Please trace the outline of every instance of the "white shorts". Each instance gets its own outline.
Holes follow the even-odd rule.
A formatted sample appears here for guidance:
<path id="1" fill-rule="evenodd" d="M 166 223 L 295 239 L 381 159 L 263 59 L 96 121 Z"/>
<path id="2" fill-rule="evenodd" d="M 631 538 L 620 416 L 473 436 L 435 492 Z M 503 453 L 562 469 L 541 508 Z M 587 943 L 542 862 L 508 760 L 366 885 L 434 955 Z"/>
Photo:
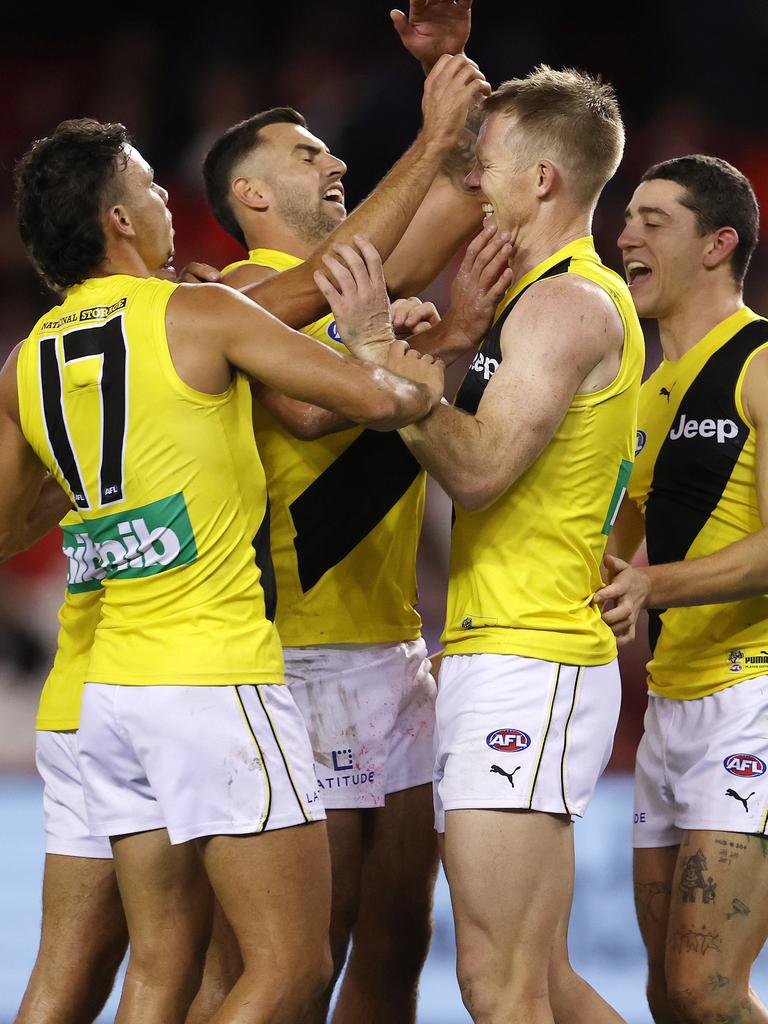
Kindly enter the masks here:
<path id="1" fill-rule="evenodd" d="M 87 817 L 85 799 L 78 758 L 77 731 L 37 731 L 36 736 L 36 765 L 44 784 L 43 801 L 46 854 L 103 859 L 112 859 L 111 845 L 107 837 L 91 835 Z"/>
<path id="2" fill-rule="evenodd" d="M 583 815 L 611 753 L 620 704 L 620 680 L 617 661 L 597 667 L 577 667 L 511 655 L 475 654 L 444 656 L 440 671 L 436 712 L 435 810 L 437 831 L 445 831 L 445 811 L 456 809 L 529 809 L 574 817 Z"/>
<path id="3" fill-rule="evenodd" d="M 306 721 L 314 753 L 318 788 L 326 809 L 351 809 L 384 806 L 387 794 L 432 782 L 435 687 L 423 639 L 391 645 L 284 648 L 285 678 Z"/>
<path id="4" fill-rule="evenodd" d="M 205 836 L 249 834 L 316 821 L 325 817 L 314 779 L 312 754 L 304 723 L 287 687 L 275 684 L 228 686 L 128 686 L 87 683 L 84 690 L 79 737 L 80 759 L 89 823 L 94 834 L 110 836 L 166 828 L 174 845 Z"/>
<path id="5" fill-rule="evenodd" d="M 635 790 L 633 845 L 637 848 L 679 845 L 685 830 L 699 830 L 765 834 L 768 821 L 768 675 L 746 680 L 705 697 L 691 700 L 672 699 L 650 694 L 644 724 L 646 729 L 637 751 Z"/>

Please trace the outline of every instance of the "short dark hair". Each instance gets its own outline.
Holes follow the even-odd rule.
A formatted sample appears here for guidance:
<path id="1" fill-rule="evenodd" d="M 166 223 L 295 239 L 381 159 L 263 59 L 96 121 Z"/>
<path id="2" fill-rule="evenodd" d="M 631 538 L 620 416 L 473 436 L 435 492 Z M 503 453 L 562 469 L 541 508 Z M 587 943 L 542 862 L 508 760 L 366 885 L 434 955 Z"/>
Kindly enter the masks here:
<path id="1" fill-rule="evenodd" d="M 35 141 L 17 164 L 14 173 L 18 228 L 32 263 L 45 282 L 56 291 L 63 291 L 82 282 L 95 272 L 106 257 L 106 241 L 102 220 L 105 203 L 113 197 L 116 176 L 128 160 L 124 148 L 131 143 L 126 128 L 120 123 L 102 123 L 89 118 L 62 121 L 50 136 Z"/>
<path id="2" fill-rule="evenodd" d="M 599 78 L 573 68 L 557 70 L 541 63 L 526 78 L 509 80 L 496 89 L 482 104 L 483 114 L 514 115 L 530 140 L 529 155 L 536 157 L 546 154 L 536 151 L 540 145 L 560 153 L 569 171 L 569 183 L 579 202 L 593 204 L 606 183 L 615 173 L 623 154 L 625 134 L 619 106 L 613 87 Z"/>
<path id="3" fill-rule="evenodd" d="M 721 158 L 699 154 L 693 154 L 655 164 L 644 173 L 640 181 L 669 180 L 683 186 L 686 194 L 679 202 L 694 213 L 700 234 L 705 235 L 724 227 L 731 227 L 738 233 L 739 241 L 731 256 L 731 270 L 737 285 L 742 285 L 759 236 L 759 207 L 754 191 L 748 179 L 736 168 Z"/>
<path id="4" fill-rule="evenodd" d="M 247 248 L 247 243 L 230 201 L 230 180 L 233 169 L 242 158 L 258 146 L 262 141 L 259 136 L 262 129 L 273 124 L 288 123 L 307 128 L 307 122 L 299 112 L 289 107 L 275 107 L 252 116 L 232 126 L 213 145 L 204 159 L 203 174 L 207 199 L 210 209 L 221 227 Z"/>

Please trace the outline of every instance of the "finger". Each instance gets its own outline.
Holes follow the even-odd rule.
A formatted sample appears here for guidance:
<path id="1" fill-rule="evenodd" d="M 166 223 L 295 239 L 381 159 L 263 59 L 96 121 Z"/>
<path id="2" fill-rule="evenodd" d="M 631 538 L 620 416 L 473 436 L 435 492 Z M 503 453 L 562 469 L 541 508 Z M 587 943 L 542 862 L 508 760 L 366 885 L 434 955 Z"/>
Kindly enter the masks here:
<path id="1" fill-rule="evenodd" d="M 610 626 L 617 626 L 623 623 L 627 628 L 632 620 L 631 612 L 627 604 L 619 604 L 614 608 L 605 610 L 602 615 L 603 620 Z"/>
<path id="2" fill-rule="evenodd" d="M 219 271 L 215 268 L 207 264 L 198 262 L 190 262 L 184 269 L 182 273 L 186 275 L 190 275 L 198 281 L 216 283 L 221 281 L 222 277 Z"/>
<path id="3" fill-rule="evenodd" d="M 395 29 L 400 37 L 403 38 L 409 27 L 409 22 L 407 17 L 401 10 L 394 9 L 389 12 Z"/>
<path id="4" fill-rule="evenodd" d="M 370 277 L 374 281 L 383 276 L 383 267 L 381 257 L 379 252 L 375 245 L 365 236 L 356 234 L 354 240 L 365 263 Z"/>
<path id="5" fill-rule="evenodd" d="M 322 271 L 318 270 L 314 272 L 313 277 L 316 285 L 330 305 L 340 297 L 340 292 L 334 286 Z"/>
<path id="6" fill-rule="evenodd" d="M 342 243 L 334 246 L 334 252 L 343 259 L 353 276 L 358 289 L 364 288 L 370 284 L 371 276 L 365 262 L 356 248 L 351 245 Z"/>
<path id="7" fill-rule="evenodd" d="M 481 267 L 479 278 L 479 283 L 481 290 L 489 290 L 496 282 L 505 269 L 508 269 L 508 262 L 512 251 L 512 247 L 510 243 L 505 243 L 488 261 L 485 265 Z"/>
<path id="8" fill-rule="evenodd" d="M 486 247 L 497 231 L 497 226 L 493 223 L 482 229 L 469 244 L 466 251 L 463 264 L 472 265 L 482 250 Z"/>
<path id="9" fill-rule="evenodd" d="M 618 599 L 623 596 L 623 591 L 622 587 L 612 584 L 603 588 L 602 588 L 595 593 L 594 600 L 598 603 L 603 603 L 611 600 Z"/>
<path id="10" fill-rule="evenodd" d="M 604 560 L 610 569 L 616 574 L 630 567 L 628 563 L 613 555 L 606 553 L 604 556 Z"/>
<path id="11" fill-rule="evenodd" d="M 476 265 L 480 273 L 493 261 L 497 259 L 502 250 L 506 247 L 510 247 L 510 235 L 506 232 L 500 232 L 490 238 L 477 254 Z"/>
<path id="12" fill-rule="evenodd" d="M 515 277 L 514 273 L 510 268 L 506 268 L 502 273 L 496 283 L 487 292 L 488 298 L 496 307 L 513 283 Z"/>
<path id="13" fill-rule="evenodd" d="M 425 332 L 431 330 L 433 325 L 426 321 L 421 321 L 409 330 L 412 335 L 413 335 Z"/>
<path id="14" fill-rule="evenodd" d="M 339 288 L 341 292 L 356 290 L 356 284 L 355 279 L 348 268 L 332 255 L 326 253 L 322 259 L 330 275 Z"/>

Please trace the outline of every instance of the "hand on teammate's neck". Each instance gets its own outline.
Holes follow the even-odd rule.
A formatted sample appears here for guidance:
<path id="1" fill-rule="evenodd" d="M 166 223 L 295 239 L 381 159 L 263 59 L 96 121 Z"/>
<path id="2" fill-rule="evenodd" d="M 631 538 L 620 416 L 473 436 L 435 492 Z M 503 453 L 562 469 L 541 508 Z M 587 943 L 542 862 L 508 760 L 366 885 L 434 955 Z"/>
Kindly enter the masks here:
<path id="1" fill-rule="evenodd" d="M 540 219 L 517 230 L 512 229 L 512 239 L 513 251 L 508 264 L 513 272 L 515 281 L 519 280 L 540 264 L 577 239 L 591 235 L 591 217 L 583 212 L 566 219 Z"/>

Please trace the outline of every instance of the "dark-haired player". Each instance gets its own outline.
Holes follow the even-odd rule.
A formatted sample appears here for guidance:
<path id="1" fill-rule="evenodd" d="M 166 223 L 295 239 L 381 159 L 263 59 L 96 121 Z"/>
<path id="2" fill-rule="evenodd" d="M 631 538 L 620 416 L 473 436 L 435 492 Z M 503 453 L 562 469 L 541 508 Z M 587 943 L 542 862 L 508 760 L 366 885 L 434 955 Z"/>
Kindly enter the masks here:
<path id="1" fill-rule="evenodd" d="M 333 871 L 331 946 L 337 976 L 352 945 L 334 1016 L 336 1022 L 415 1020 L 418 979 L 430 939 L 432 890 L 437 861 L 432 805 L 433 730 L 435 689 L 416 605 L 416 557 L 424 504 L 425 476 L 399 437 L 358 429 L 321 409 L 300 408 L 272 389 L 255 387 L 254 428 L 268 483 L 272 521 L 272 548 L 279 596 L 276 621 L 284 648 L 287 681 L 308 725 L 328 825 Z M 203 166 L 209 203 L 221 226 L 242 242 L 250 255 L 222 271 L 226 282 L 243 288 L 301 265 L 346 217 L 343 177 L 347 169 L 293 109 L 276 107 L 231 127 L 213 146 Z M 426 285 L 483 217 L 479 201 L 462 183 L 471 163 L 455 152 L 384 269 L 390 290 L 408 295 Z M 401 27 L 405 44 L 424 62 L 427 73 L 443 53 L 462 51 L 468 35 L 470 2 L 414 4 Z M 338 351 L 344 350 L 333 314 L 305 326 L 304 331 Z M 306 1019 L 314 1024 L 326 1019 L 332 984 Z M 504 286 L 488 305 L 491 313 Z"/>
<path id="2" fill-rule="evenodd" d="M 603 613 L 620 639 L 632 638 L 638 611 L 648 607 L 652 657 L 648 667 L 649 703 L 637 758 L 634 819 L 634 871 L 636 908 L 649 959 L 648 998 L 656 1024 L 673 1022 L 768 1021 L 768 1012 L 749 988 L 750 967 L 768 935 L 768 731 L 765 724 L 768 693 L 768 414 L 768 322 L 743 305 L 742 285 L 758 235 L 758 206 L 750 183 L 736 168 L 715 157 L 693 155 L 656 164 L 645 173 L 628 206 L 620 246 L 633 299 L 640 316 L 658 319 L 664 359 L 642 388 L 635 469 L 609 545 L 613 582 L 596 596 L 615 605 Z M 650 568 L 626 566 L 645 536 Z"/>

